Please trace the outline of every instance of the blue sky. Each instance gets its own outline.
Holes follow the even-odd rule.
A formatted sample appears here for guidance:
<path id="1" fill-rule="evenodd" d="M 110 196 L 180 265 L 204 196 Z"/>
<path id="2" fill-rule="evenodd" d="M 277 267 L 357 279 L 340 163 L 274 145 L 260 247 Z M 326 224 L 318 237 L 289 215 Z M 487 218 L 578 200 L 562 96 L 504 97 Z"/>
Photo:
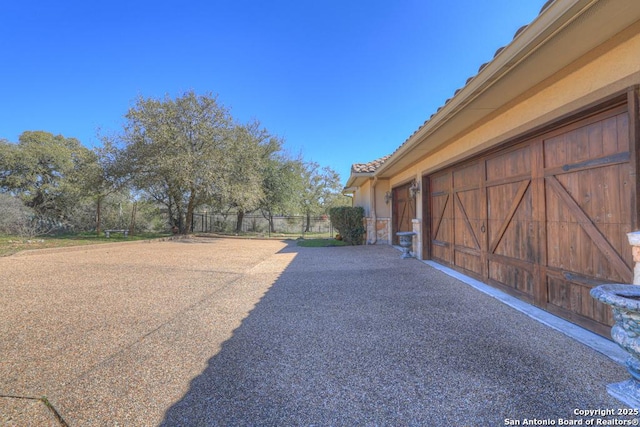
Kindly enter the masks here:
<path id="1" fill-rule="evenodd" d="M 352 163 L 367 162 L 394 151 L 492 56 L 498 48 L 509 43 L 517 29 L 535 19 L 546 0 L 376 0 L 362 1 L 248 0 L 146 1 L 129 0 L 91 1 L 8 0 L 0 3 L 0 138 L 15 142 L 24 130 L 41 130 L 76 138 L 89 147 L 99 144 L 98 133 L 112 134 L 120 131 L 124 115 L 138 97 L 176 97 L 187 91 L 215 94 L 240 123 L 256 118 L 270 131 L 284 138 L 287 151 L 337 170 L 345 183 Z"/>

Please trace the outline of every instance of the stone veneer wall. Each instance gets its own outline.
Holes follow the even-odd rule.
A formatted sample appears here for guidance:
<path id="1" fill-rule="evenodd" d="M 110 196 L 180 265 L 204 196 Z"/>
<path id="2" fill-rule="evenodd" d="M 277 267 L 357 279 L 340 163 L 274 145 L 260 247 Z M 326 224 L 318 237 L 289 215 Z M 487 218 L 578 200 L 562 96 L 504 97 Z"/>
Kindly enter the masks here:
<path id="1" fill-rule="evenodd" d="M 378 235 L 375 244 L 391 244 L 391 218 L 378 218 L 374 225 L 373 218 L 365 218 L 366 228 L 366 244 L 374 244 L 373 236 Z M 416 233 L 413 239 L 412 254 L 418 259 L 422 259 L 422 244 L 421 223 L 421 219 L 412 219 L 412 231 Z"/>
<path id="2" fill-rule="evenodd" d="M 414 257 L 418 259 L 422 259 L 422 242 L 421 223 L 421 219 L 412 219 L 413 232 L 417 233 L 413 238 L 413 246 L 412 250 Z"/>
<path id="3" fill-rule="evenodd" d="M 374 241 L 373 237 L 376 236 L 376 244 L 391 244 L 391 240 L 390 237 L 391 233 L 390 229 L 391 225 L 391 218 L 377 218 L 374 224 L 373 218 L 366 218 L 366 244 L 373 244 Z"/>

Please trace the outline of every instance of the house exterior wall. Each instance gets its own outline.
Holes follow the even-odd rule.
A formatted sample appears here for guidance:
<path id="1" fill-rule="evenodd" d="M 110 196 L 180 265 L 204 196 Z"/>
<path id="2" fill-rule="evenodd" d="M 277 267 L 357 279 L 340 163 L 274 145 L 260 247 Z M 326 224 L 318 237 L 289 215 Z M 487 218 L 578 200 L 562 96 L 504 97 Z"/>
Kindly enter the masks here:
<path id="1" fill-rule="evenodd" d="M 365 211 L 365 227 L 366 233 L 365 240 L 367 244 L 391 244 L 391 214 L 392 204 L 385 200 L 386 193 L 391 189 L 389 180 L 375 180 L 372 178 L 360 185 L 354 195 L 354 201 L 353 206 L 363 207 Z"/>
<path id="2" fill-rule="evenodd" d="M 353 200 L 353 207 L 360 207 L 364 208 L 364 214 L 366 218 L 370 215 L 371 207 L 371 196 L 370 192 L 371 184 L 369 180 L 360 185 L 354 193 Z"/>
<path id="3" fill-rule="evenodd" d="M 405 210 L 407 198 L 394 197 L 390 215 L 393 232 L 409 225 L 415 233 L 412 251 L 418 259 L 432 258 L 605 336 L 611 325 L 611 311 L 589 298 L 589 289 L 600 283 L 627 283 L 632 275 L 628 248 L 620 245 L 622 235 L 639 227 L 640 183 L 637 177 L 640 158 L 640 6 L 630 1 L 617 4 L 627 11 L 614 15 L 613 2 L 596 2 L 576 15 L 560 14 L 569 1 L 553 3 L 550 12 L 532 24 L 530 38 L 516 38 L 504 51 L 510 55 L 498 55 L 413 134 L 371 176 L 372 180 L 385 178 L 394 195 L 403 193 L 414 180 L 422 185 L 410 213 Z M 556 34 L 541 31 L 553 19 L 559 19 Z M 606 17 L 619 20 L 610 33 L 598 22 L 607 22 Z M 372 216 L 371 233 L 378 231 Z M 382 199 L 376 191 L 376 210 Z"/>
<path id="4" fill-rule="evenodd" d="M 498 144 L 503 143 L 536 127 L 553 122 L 556 118 L 640 83 L 640 33 L 621 41 L 627 34 L 620 36 L 582 58 L 563 70 L 562 74 L 546 81 L 531 90 L 514 105 L 510 105 L 489 120 L 456 139 L 421 161 L 414 167 L 393 177 L 392 184 L 413 175 L 418 177 L 449 165 Z M 640 32 L 640 24 L 635 24 L 634 28 L 636 32 Z"/>
<path id="5" fill-rule="evenodd" d="M 566 119 L 626 92 L 640 84 L 640 33 L 611 40 L 535 87 L 470 130 L 444 145 L 439 150 L 392 177 L 391 182 L 402 182 L 411 177 L 429 176 L 435 179 L 440 176 L 451 186 L 433 190 L 435 195 L 457 187 L 465 190 L 452 193 L 448 219 L 437 219 L 442 210 L 434 207 L 431 214 L 435 219 L 425 218 L 421 209 L 416 212 L 413 228 L 431 247 L 424 249 L 420 239 L 414 239 L 414 251 L 417 257 L 424 258 L 423 250 L 433 252 L 445 245 L 452 250 L 434 258 L 532 303 L 603 335 L 609 334 L 611 320 L 609 310 L 590 301 L 588 292 L 592 283 L 609 282 L 626 283 L 629 253 L 618 245 L 620 233 L 611 231 L 619 224 L 624 228 L 631 227 L 637 181 L 626 187 L 621 183 L 632 181 L 636 175 L 628 164 L 560 176 L 551 174 L 548 164 L 578 163 L 581 147 L 600 143 L 596 132 L 573 146 L 579 139 L 578 133 L 568 136 L 559 150 L 554 153 L 554 143 L 518 144 L 522 149 L 501 150 L 483 157 L 501 159 L 510 165 L 515 176 L 531 172 L 530 180 L 510 182 L 500 169 L 499 160 L 490 163 L 499 169 L 490 170 L 489 162 L 472 160 L 479 154 L 498 145 L 534 140 L 533 134 L 553 135 L 551 128 L 563 124 L 556 132 L 560 135 L 568 135 Z M 621 126 L 609 136 L 617 142 L 619 149 L 630 157 L 638 141 L 632 141 L 627 106 L 598 112 L 599 121 L 610 115 Z M 571 195 L 581 201 L 585 194 L 601 207 L 605 199 L 627 214 L 614 224 L 601 225 L 609 218 L 600 219 L 584 205 L 582 209 Z M 587 178 L 596 174 L 621 196 L 619 202 Z M 447 234 L 436 226 L 423 236 L 425 221 L 428 225 L 447 223 Z M 427 198 L 431 207 L 438 205 L 421 191 L 417 206 L 423 207 L 422 199 Z M 487 183 L 491 176 L 503 176 L 507 184 Z M 580 122 L 573 122 L 583 130 L 586 119 L 582 116 Z M 588 230 L 588 223 L 596 230 L 595 222 L 605 231 Z M 512 192 L 516 186 L 522 189 L 519 198 Z M 577 222 L 569 236 L 561 234 Z M 488 187 L 474 187 L 478 181 Z M 505 237 L 496 238 L 502 228 Z M 444 175 L 433 174 L 445 168 Z M 517 217 L 516 226 L 508 222 Z M 517 156 L 526 152 L 521 162 Z M 530 226 L 536 231 L 526 234 Z M 443 233 L 439 238 L 430 234 Z M 514 216 L 509 216 L 510 205 Z M 518 199 L 518 205 L 509 204 Z M 629 195 L 621 194 L 626 188 Z"/>
<path id="6" fill-rule="evenodd" d="M 608 42 L 576 61 L 552 78 L 548 79 L 530 90 L 514 102 L 499 110 L 489 119 L 444 145 L 435 152 L 422 159 L 417 159 L 414 165 L 389 178 L 389 184 L 392 188 L 414 179 L 421 183 L 421 177 L 470 157 L 485 150 L 531 131 L 543 125 L 553 123 L 557 118 L 575 111 L 640 83 L 640 22 Z M 423 192 L 420 191 L 416 205 L 416 220 L 421 223 L 423 216 Z M 421 250 L 416 252 L 422 255 Z"/>
<path id="7" fill-rule="evenodd" d="M 376 215 L 378 218 L 383 217 L 391 217 L 391 203 L 385 202 L 385 196 L 387 192 L 391 191 L 390 182 L 387 178 L 383 180 L 378 180 L 375 186 L 376 201 L 375 205 L 376 209 Z"/>

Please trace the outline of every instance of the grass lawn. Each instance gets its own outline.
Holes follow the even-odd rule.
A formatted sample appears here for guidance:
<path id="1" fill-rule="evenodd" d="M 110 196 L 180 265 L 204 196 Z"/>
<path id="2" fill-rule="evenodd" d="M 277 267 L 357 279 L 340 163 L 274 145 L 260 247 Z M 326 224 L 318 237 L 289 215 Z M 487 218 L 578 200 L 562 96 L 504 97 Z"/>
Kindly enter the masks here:
<path id="1" fill-rule="evenodd" d="M 324 232 L 326 233 L 284 233 L 276 232 L 272 233 L 262 232 L 238 232 L 240 233 L 232 232 L 222 232 L 198 232 L 194 233 L 195 236 L 208 237 L 234 237 L 250 239 L 262 239 L 285 240 L 294 239 L 317 240 L 330 239 L 331 234 Z"/>
<path id="2" fill-rule="evenodd" d="M 339 241 L 335 239 L 302 239 L 297 241 L 298 246 L 309 247 L 321 247 L 342 246 L 346 246 L 346 243 L 343 241 Z"/>
<path id="3" fill-rule="evenodd" d="M 24 250 L 75 246 L 93 244 L 118 242 L 122 241 L 145 240 L 169 236 L 169 234 L 150 233 L 146 233 L 130 236 L 126 238 L 119 233 L 113 233 L 109 239 L 105 238 L 103 234 L 99 237 L 92 233 L 79 233 L 56 236 L 51 236 L 37 237 L 30 239 L 26 239 L 21 237 L 0 235 L 0 256 L 8 256 Z"/>
<path id="4" fill-rule="evenodd" d="M 103 234 L 99 237 L 92 233 L 78 233 L 55 236 L 45 236 L 28 239 L 17 236 L 12 236 L 0 235 L 0 257 L 14 254 L 21 251 L 39 249 L 77 246 L 93 244 L 121 242 L 139 240 L 145 240 L 170 236 L 170 234 L 146 233 L 130 236 L 126 238 L 121 233 L 114 233 L 107 239 Z M 298 246 L 309 247 L 321 247 L 346 246 L 345 242 L 336 240 L 332 238 L 307 238 L 297 240 Z M 274 239 L 281 239 L 288 236 L 280 234 L 271 236 Z M 260 237 L 264 238 L 264 236 L 253 236 L 243 233 L 242 238 Z"/>

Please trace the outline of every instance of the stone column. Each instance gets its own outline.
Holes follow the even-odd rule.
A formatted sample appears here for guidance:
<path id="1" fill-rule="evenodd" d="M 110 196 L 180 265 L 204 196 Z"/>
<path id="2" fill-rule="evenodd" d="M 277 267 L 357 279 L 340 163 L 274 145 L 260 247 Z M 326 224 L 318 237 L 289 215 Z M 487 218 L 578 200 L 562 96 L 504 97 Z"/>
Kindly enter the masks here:
<path id="1" fill-rule="evenodd" d="M 413 230 L 416 234 L 413 239 L 413 253 L 416 259 L 422 259 L 422 242 L 421 223 L 421 219 L 412 219 L 412 224 Z"/>
<path id="2" fill-rule="evenodd" d="M 391 244 L 391 241 L 389 231 L 390 218 L 378 218 L 377 221 L 376 228 L 378 243 L 383 244 Z"/>
<path id="3" fill-rule="evenodd" d="M 627 233 L 629 242 L 632 247 L 632 251 L 633 259 L 635 263 L 634 272 L 633 284 L 640 285 L 640 231 Z"/>
<path id="4" fill-rule="evenodd" d="M 366 219 L 365 217 L 366 227 L 366 243 L 367 245 L 376 243 L 375 242 L 375 240 L 374 236 L 376 231 L 375 230 L 375 222 L 373 218 L 367 217 Z"/>

